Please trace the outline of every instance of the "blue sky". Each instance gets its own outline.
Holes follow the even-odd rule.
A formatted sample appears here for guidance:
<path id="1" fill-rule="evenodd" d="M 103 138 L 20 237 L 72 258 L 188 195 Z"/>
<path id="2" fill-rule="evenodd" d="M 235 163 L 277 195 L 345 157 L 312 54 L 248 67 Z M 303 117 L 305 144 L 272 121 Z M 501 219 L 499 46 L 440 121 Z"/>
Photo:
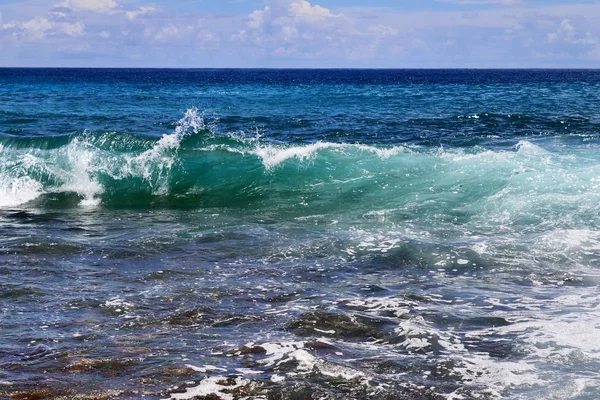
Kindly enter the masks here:
<path id="1" fill-rule="evenodd" d="M 0 0 L 0 66 L 199 67 L 316 67 L 453 68 L 575 67 L 600 68 L 600 0 L 319 0 Z"/>

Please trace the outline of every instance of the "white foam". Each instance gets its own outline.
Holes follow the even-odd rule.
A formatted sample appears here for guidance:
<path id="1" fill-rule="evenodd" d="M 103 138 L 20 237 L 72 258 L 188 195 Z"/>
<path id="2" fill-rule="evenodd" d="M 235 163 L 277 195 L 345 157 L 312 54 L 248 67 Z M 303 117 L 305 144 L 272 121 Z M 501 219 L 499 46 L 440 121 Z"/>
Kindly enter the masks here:
<path id="1" fill-rule="evenodd" d="M 546 150 L 541 147 L 530 142 L 525 140 L 520 140 L 515 147 L 519 153 L 523 154 L 534 155 L 549 155 L 550 153 Z"/>
<path id="2" fill-rule="evenodd" d="M 97 152 L 84 140 L 77 138 L 71 144 L 66 147 L 66 158 L 69 164 L 68 169 L 65 169 L 66 175 L 62 175 L 67 181 L 56 191 L 65 192 L 74 192 L 84 197 L 80 204 L 84 206 L 93 206 L 98 205 L 100 201 L 99 196 L 103 193 L 104 189 L 100 183 L 91 176 L 96 169 L 97 159 Z"/>
<path id="3" fill-rule="evenodd" d="M 316 362 L 316 358 L 309 353 L 304 348 L 304 342 L 282 342 L 278 343 L 264 343 L 259 346 L 266 350 L 266 354 L 270 356 L 260 362 L 267 366 L 279 365 L 285 362 L 292 360 L 298 361 L 298 370 L 303 371 L 308 371 L 312 369 Z"/>
<path id="4" fill-rule="evenodd" d="M 26 176 L 13 179 L 9 178 L 10 177 L 0 175 L 0 207 L 13 207 L 32 201 L 43 193 L 42 186 L 40 183 Z"/>
<path id="5" fill-rule="evenodd" d="M 240 378 L 235 378 L 235 385 L 228 382 L 226 386 L 219 383 L 228 380 L 228 378 L 221 376 L 215 376 L 213 377 L 208 377 L 201 381 L 199 385 L 191 388 L 188 388 L 185 393 L 179 393 L 171 394 L 170 399 L 181 400 L 193 399 L 193 398 L 212 395 L 216 395 L 223 400 L 233 400 L 234 396 L 231 394 L 224 391 L 225 390 L 229 391 L 249 384 L 251 381 Z"/>
<path id="6" fill-rule="evenodd" d="M 536 315 L 540 314 L 542 307 L 560 314 L 550 319 L 531 318 L 503 327 L 481 332 L 478 334 L 500 334 L 504 335 L 518 333 L 522 342 L 528 344 L 528 350 L 541 359 L 547 360 L 556 357 L 560 358 L 575 351 L 580 353 L 586 358 L 600 360 L 600 315 L 600 298 L 596 295 L 573 294 L 556 297 L 552 300 L 548 300 L 531 309 Z M 577 309 L 577 311 L 568 313 L 564 310 L 569 307 Z"/>
<path id="7" fill-rule="evenodd" d="M 411 316 L 411 309 L 415 310 L 419 308 L 418 303 L 411 300 L 394 297 L 357 299 L 343 303 L 350 307 L 359 307 L 364 312 L 376 315 L 382 311 L 398 310 L 397 315 L 403 317 L 395 329 L 396 334 L 404 340 L 395 346 L 409 352 L 425 352 L 432 344 L 434 337 L 443 350 L 440 355 L 436 355 L 438 361 L 447 360 L 452 360 L 454 365 L 452 373 L 457 375 L 463 384 L 459 390 L 451 393 L 437 393 L 443 397 L 450 399 L 471 398 L 474 393 L 478 393 L 485 398 L 502 398 L 507 389 L 518 388 L 538 387 L 546 383 L 539 374 L 534 360 L 524 360 L 517 362 L 504 361 L 490 356 L 484 353 L 474 352 L 464 344 L 460 337 L 451 331 L 445 331 L 437 328 L 420 316 L 415 315 Z M 466 336 L 487 341 L 487 335 L 498 334 L 498 330 L 494 328 L 494 333 L 485 331 Z M 391 351 L 382 345 L 378 345 L 378 352 Z M 562 301 L 577 301 L 570 299 L 565 299 Z"/>
<path id="8" fill-rule="evenodd" d="M 346 147 L 348 145 L 332 143 L 319 142 L 304 146 L 295 146 L 284 148 L 278 146 L 268 145 L 260 145 L 256 147 L 253 153 L 261 158 L 266 169 L 270 169 L 280 164 L 289 159 L 296 158 L 300 160 L 304 160 L 314 155 L 318 151 L 324 149 L 340 149 Z"/>
<path id="9" fill-rule="evenodd" d="M 583 378 L 577 378 L 570 380 L 562 380 L 562 382 L 557 382 L 553 384 L 546 385 L 545 389 L 535 397 L 531 397 L 537 400 L 561 400 L 583 398 L 597 398 L 597 395 L 593 397 L 584 395 L 587 390 L 592 390 L 597 394 L 600 387 L 600 383 L 597 379 Z"/>
<path id="10" fill-rule="evenodd" d="M 521 388 L 544 385 L 546 382 L 538 377 L 537 369 L 532 363 L 524 361 L 518 362 L 511 362 L 494 359 L 484 354 L 471 353 L 461 359 L 462 366 L 455 366 L 453 370 L 461 375 L 461 380 L 465 383 L 472 386 L 486 388 L 481 391 L 488 394 L 489 398 L 504 398 L 503 393 L 506 389 L 513 388 Z"/>
<path id="11" fill-rule="evenodd" d="M 113 176 L 120 179 L 128 177 L 141 177 L 147 181 L 153 188 L 155 194 L 166 194 L 168 191 L 168 182 L 171 171 L 177 159 L 177 152 L 181 145 L 182 140 L 188 135 L 206 128 L 205 121 L 199 114 L 197 109 L 193 108 L 187 110 L 184 116 L 178 122 L 175 131 L 170 134 L 163 135 L 161 139 L 150 149 L 136 156 L 128 156 L 126 159 L 126 164 L 119 172 L 113 171 Z"/>
<path id="12" fill-rule="evenodd" d="M 295 371 L 286 373 L 286 375 L 292 375 L 307 374 L 317 372 L 326 376 L 341 378 L 347 380 L 362 379 L 365 383 L 369 380 L 369 376 L 363 372 L 344 366 L 334 364 L 318 358 L 311 354 L 305 347 L 305 342 L 288 342 L 268 343 L 259 344 L 259 346 L 266 350 L 266 357 L 261 360 L 257 360 L 257 363 L 267 367 L 272 367 L 276 368 L 282 365 L 293 361 L 296 366 Z M 277 375 L 273 380 L 278 382 L 285 380 L 285 376 Z M 247 372 L 250 375 L 258 375 L 260 371 L 252 370 Z M 318 341 L 331 344 L 331 341 L 323 338 Z M 237 372 L 244 372 L 241 368 Z"/>
<path id="13" fill-rule="evenodd" d="M 117 180 L 133 177 L 144 178 L 157 194 L 163 194 L 167 192 L 170 173 L 177 159 L 177 153 L 184 137 L 207 127 L 196 109 L 189 109 L 179 121 L 173 133 L 164 136 L 154 144 L 152 148 L 139 154 L 117 154 L 98 148 L 97 143 L 104 143 L 106 137 L 95 140 L 86 132 L 81 136 L 72 140 L 68 145 L 54 149 L 24 149 L 12 148 L 0 145 L 0 153 L 6 161 L 0 168 L 0 207 L 8 207 L 20 205 L 32 200 L 44 193 L 53 192 L 74 192 L 82 197 L 80 204 L 84 206 L 98 205 L 104 189 L 97 176 L 103 174 Z M 108 135 L 109 141 L 112 136 Z"/>
<path id="14" fill-rule="evenodd" d="M 600 251 L 600 231 L 585 229 L 556 229 L 543 235 L 540 242 L 546 251 L 563 251 L 578 250 L 580 249 L 588 251 Z"/>
<path id="15" fill-rule="evenodd" d="M 251 153 L 256 155 L 262 159 L 263 164 L 267 170 L 271 169 L 290 159 L 295 158 L 302 161 L 313 158 L 320 150 L 328 150 L 343 151 L 358 150 L 364 152 L 370 152 L 383 159 L 391 157 L 400 153 L 405 153 L 411 151 L 405 147 L 397 146 L 389 148 L 380 148 L 371 146 L 354 144 L 323 142 L 317 142 L 307 145 L 286 147 L 273 145 L 264 145 L 258 144 Z"/>
<path id="16" fill-rule="evenodd" d="M 367 309 L 368 312 L 377 313 L 383 311 L 390 313 L 397 317 L 402 317 L 410 313 L 411 308 L 417 307 L 418 303 L 404 298 L 388 297 L 380 297 L 376 298 L 363 298 L 350 300 L 345 303 L 346 307 L 351 307 L 363 309 Z"/>
<path id="17" fill-rule="evenodd" d="M 118 309 L 116 310 L 123 309 L 128 310 L 134 308 L 135 306 L 133 303 L 129 302 L 124 299 L 116 297 L 105 302 L 103 306 L 107 308 Z"/>
<path id="18" fill-rule="evenodd" d="M 212 365 L 205 365 L 202 367 L 198 367 L 190 364 L 186 364 L 185 366 L 197 372 L 205 373 L 211 371 L 227 372 L 226 368 L 217 367 Z"/>

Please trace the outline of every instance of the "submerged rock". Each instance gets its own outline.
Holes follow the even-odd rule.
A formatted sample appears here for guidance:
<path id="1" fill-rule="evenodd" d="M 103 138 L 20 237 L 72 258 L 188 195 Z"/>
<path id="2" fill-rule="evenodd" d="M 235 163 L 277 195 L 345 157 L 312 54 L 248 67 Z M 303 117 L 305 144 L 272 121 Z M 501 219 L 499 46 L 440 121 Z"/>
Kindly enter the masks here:
<path id="1" fill-rule="evenodd" d="M 299 318 L 287 325 L 287 329 L 301 335 L 309 335 L 316 334 L 329 336 L 339 338 L 363 338 L 368 337 L 375 338 L 379 338 L 387 334 L 383 328 L 387 321 L 379 319 L 363 316 L 337 314 L 320 311 L 314 311 L 302 314 Z"/>
<path id="2" fill-rule="evenodd" d="M 121 376 L 137 364 L 137 361 L 132 359 L 83 359 L 69 364 L 64 370 L 65 372 L 74 373 L 79 373 L 83 372 L 96 371 L 109 376 Z"/>

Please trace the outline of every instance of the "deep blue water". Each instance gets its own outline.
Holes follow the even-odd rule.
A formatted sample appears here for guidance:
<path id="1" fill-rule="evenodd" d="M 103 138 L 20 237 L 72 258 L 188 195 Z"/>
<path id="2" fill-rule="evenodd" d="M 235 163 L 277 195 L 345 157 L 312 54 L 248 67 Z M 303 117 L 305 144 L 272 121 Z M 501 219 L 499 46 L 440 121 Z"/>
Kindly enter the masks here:
<path id="1" fill-rule="evenodd" d="M 0 69 L 0 398 L 23 399 L 67 398 L 154 399 L 180 398 L 263 399 L 597 399 L 600 393 L 600 70 L 224 70 Z"/>

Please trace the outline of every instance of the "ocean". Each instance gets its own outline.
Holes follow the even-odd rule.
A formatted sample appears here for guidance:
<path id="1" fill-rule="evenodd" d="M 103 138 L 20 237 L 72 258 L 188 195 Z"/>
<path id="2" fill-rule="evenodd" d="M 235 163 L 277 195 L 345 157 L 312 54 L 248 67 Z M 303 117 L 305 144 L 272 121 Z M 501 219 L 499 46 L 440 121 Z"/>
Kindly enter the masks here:
<path id="1" fill-rule="evenodd" d="M 0 69 L 0 399 L 296 399 L 600 399 L 600 70 L 290 70 Z"/>

